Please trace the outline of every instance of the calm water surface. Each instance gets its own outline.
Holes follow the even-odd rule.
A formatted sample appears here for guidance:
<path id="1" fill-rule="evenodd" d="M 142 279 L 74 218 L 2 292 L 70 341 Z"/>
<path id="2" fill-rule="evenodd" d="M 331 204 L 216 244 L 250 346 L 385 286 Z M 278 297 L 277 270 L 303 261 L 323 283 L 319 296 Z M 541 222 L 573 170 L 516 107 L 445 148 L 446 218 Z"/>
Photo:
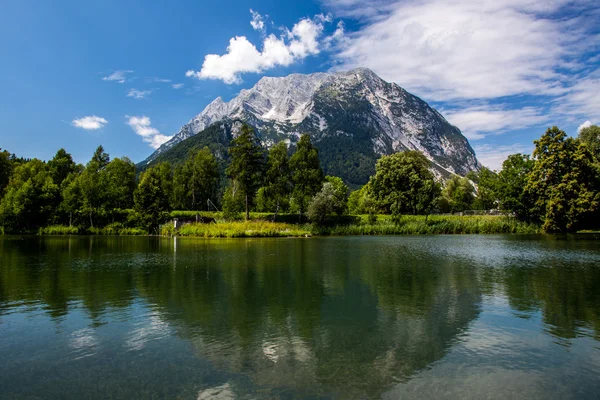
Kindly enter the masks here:
<path id="1" fill-rule="evenodd" d="M 453 398 L 600 399 L 600 240 L 535 236 L 443 236 L 228 240 L 173 239 L 149 237 L 6 237 L 0 237 L 0 399 L 135 399 L 139 398 L 196 399 L 274 399 Z"/>

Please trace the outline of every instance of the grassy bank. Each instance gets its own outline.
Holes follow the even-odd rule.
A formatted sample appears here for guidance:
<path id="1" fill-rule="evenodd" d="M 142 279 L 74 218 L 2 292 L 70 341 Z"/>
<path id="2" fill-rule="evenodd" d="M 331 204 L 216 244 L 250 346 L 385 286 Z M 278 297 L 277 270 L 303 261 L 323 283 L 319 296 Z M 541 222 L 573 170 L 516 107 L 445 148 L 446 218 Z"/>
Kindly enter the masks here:
<path id="1" fill-rule="evenodd" d="M 515 219 L 502 216 L 428 216 L 404 216 L 397 222 L 393 222 L 390 216 L 379 215 L 376 222 L 370 224 L 368 216 L 364 215 L 340 220 L 332 220 L 329 224 L 322 226 L 307 224 L 294 224 L 278 222 L 274 223 L 264 220 L 254 220 L 246 222 L 218 222 L 214 224 L 198 224 L 194 223 L 185 225 L 176 233 L 170 224 L 162 227 L 161 235 L 172 235 L 198 237 L 292 237 L 312 235 L 401 235 L 436 234 L 471 234 L 540 233 L 539 226 L 516 221 Z M 270 215 L 266 214 L 259 217 L 269 219 Z"/>
<path id="2" fill-rule="evenodd" d="M 245 222 L 221 222 L 214 224 L 198 224 L 194 223 L 185 225 L 178 230 L 177 236 L 206 237 L 238 238 L 245 237 L 297 237 L 310 235 L 311 231 L 304 226 L 256 220 Z M 171 225 L 165 225 L 161 231 L 162 235 L 171 235 L 174 233 Z"/>
<path id="3" fill-rule="evenodd" d="M 56 225 L 40 228 L 38 232 L 39 235 L 76 235 L 80 234 L 103 235 L 126 235 L 130 236 L 139 235 L 147 235 L 147 231 L 143 229 L 126 227 L 120 224 L 113 224 L 100 228 L 96 227 L 87 229 L 60 225 Z"/>
<path id="4" fill-rule="evenodd" d="M 252 221 L 224 221 L 218 213 L 203 212 L 200 216 L 214 218 L 217 223 L 191 223 L 183 226 L 175 233 L 172 223 L 168 223 L 162 226 L 160 234 L 166 236 L 176 235 L 181 236 L 215 238 L 272 237 L 291 237 L 343 235 L 408 235 L 431 234 L 506 234 L 515 233 L 526 234 L 542 232 L 539 226 L 522 222 L 503 216 L 453 216 L 449 215 L 417 216 L 402 216 L 399 221 L 393 222 L 389 215 L 379 215 L 375 222 L 370 222 L 368 216 L 364 215 L 333 219 L 323 226 L 295 223 L 299 216 L 290 214 L 278 216 L 278 222 L 270 222 L 272 214 L 264 213 L 254 213 Z M 37 234 L 44 235 L 73 235 L 82 234 L 105 235 L 147 235 L 145 229 L 127 227 L 119 223 L 100 228 L 81 228 L 58 225 L 40 228 Z M 195 216 L 195 212 L 178 212 L 180 217 Z"/>
<path id="5" fill-rule="evenodd" d="M 520 222 L 512 218 L 501 216 L 428 216 L 402 216 L 398 223 L 394 223 L 389 216 L 378 216 L 376 223 L 368 223 L 368 216 L 359 216 L 358 222 L 344 225 L 334 225 L 322 227 L 313 227 L 313 234 L 318 235 L 406 235 L 429 234 L 468 234 L 539 233 L 541 229 L 536 225 Z"/>

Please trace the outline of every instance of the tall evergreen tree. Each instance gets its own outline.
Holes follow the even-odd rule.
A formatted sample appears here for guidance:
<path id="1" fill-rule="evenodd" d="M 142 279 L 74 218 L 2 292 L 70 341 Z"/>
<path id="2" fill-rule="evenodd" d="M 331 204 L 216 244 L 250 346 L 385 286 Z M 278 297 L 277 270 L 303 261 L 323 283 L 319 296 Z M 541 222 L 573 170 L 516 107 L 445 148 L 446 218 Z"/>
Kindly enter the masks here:
<path id="1" fill-rule="evenodd" d="M 280 142 L 271 148 L 268 156 L 266 176 L 266 184 L 264 188 L 265 194 L 268 198 L 273 200 L 275 206 L 273 220 L 275 220 L 283 203 L 287 203 L 293 187 L 290 166 L 290 162 L 287 151 L 287 146 L 284 142 Z"/>
<path id="2" fill-rule="evenodd" d="M 174 173 L 174 202 L 176 206 L 182 209 L 199 211 L 206 207 L 208 200 L 214 200 L 219 187 L 219 177 L 220 179 L 218 164 L 216 158 L 206 146 L 203 150 L 191 152 L 184 164 L 177 167 Z"/>
<path id="3" fill-rule="evenodd" d="M 61 186 L 63 182 L 67 177 L 71 173 L 75 172 L 77 168 L 77 164 L 73 160 L 71 155 L 62 148 L 57 151 L 53 159 L 48 162 L 48 166 L 52 175 L 55 184 Z"/>
<path id="4" fill-rule="evenodd" d="M 238 136 L 232 142 L 229 152 L 231 158 L 231 162 L 226 171 L 227 175 L 232 179 L 233 192 L 239 191 L 243 192 L 245 205 L 245 218 L 249 221 L 249 209 L 254 200 L 258 187 L 260 187 L 264 168 L 264 152 L 252 128 L 244 124 Z"/>
<path id="5" fill-rule="evenodd" d="M 292 180 L 294 187 L 292 194 L 293 201 L 297 208 L 301 220 L 303 213 L 306 212 L 308 205 L 313 196 L 320 190 L 324 178 L 324 174 L 321 168 L 318 153 L 318 149 L 312 145 L 309 134 L 303 134 L 297 144 L 296 149 L 290 160 L 290 168 L 292 172 Z"/>

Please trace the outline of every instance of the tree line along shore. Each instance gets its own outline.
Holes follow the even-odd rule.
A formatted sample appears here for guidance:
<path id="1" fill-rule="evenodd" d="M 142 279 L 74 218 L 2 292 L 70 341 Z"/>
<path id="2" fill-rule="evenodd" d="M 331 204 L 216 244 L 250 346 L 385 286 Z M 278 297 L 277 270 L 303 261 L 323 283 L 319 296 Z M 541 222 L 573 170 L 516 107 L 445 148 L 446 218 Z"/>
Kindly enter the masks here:
<path id="1" fill-rule="evenodd" d="M 100 145 L 86 165 L 76 164 L 69 153 L 61 148 L 50 161 L 20 158 L 5 150 L 0 152 L 0 233 L 145 235 L 152 234 L 209 237 L 259 237 L 335 235 L 424 234 L 574 232 L 598 230 L 600 223 L 600 127 L 594 126 L 582 129 L 578 137 L 569 137 L 557 127 L 551 127 L 536 141 L 533 156 L 515 153 L 507 158 L 498 172 L 483 168 L 464 177 L 454 175 L 445 180 L 437 179 L 431 171 L 429 161 L 418 151 L 407 151 L 381 157 L 376 164 L 375 173 L 363 187 L 351 191 L 339 177 L 325 175 L 320 165 L 318 151 L 307 135 L 302 135 L 292 151 L 283 141 L 265 151 L 252 128 L 245 124 L 229 146 L 228 157 L 216 157 L 208 148 L 194 149 L 179 164 L 159 163 L 138 174 L 135 164 L 126 157 L 111 159 Z M 496 210 L 496 215 L 455 215 L 468 210 Z M 176 218 L 190 222 L 176 229 L 171 221 Z"/>

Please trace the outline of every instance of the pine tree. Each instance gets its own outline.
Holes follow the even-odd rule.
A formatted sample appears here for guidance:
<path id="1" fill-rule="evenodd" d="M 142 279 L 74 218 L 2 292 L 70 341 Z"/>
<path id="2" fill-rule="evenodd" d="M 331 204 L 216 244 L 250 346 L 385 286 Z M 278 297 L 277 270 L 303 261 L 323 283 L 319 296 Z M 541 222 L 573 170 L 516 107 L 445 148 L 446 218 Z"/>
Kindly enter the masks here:
<path id="1" fill-rule="evenodd" d="M 227 175 L 232 179 L 233 195 L 235 197 L 238 190 L 243 193 L 245 204 L 245 218 L 249 221 L 249 209 L 254 200 L 258 187 L 260 187 L 263 173 L 264 163 L 264 152 L 252 128 L 247 125 L 243 125 L 239 134 L 232 142 L 229 152 L 231 158 L 231 162 L 226 171 Z"/>
<path id="2" fill-rule="evenodd" d="M 296 149 L 290 160 L 290 166 L 292 173 L 292 181 L 294 185 L 292 196 L 299 213 L 300 219 L 306 210 L 311 199 L 321 188 L 324 177 L 320 164 L 317 148 L 312 145 L 309 134 L 303 134 L 297 144 Z"/>

